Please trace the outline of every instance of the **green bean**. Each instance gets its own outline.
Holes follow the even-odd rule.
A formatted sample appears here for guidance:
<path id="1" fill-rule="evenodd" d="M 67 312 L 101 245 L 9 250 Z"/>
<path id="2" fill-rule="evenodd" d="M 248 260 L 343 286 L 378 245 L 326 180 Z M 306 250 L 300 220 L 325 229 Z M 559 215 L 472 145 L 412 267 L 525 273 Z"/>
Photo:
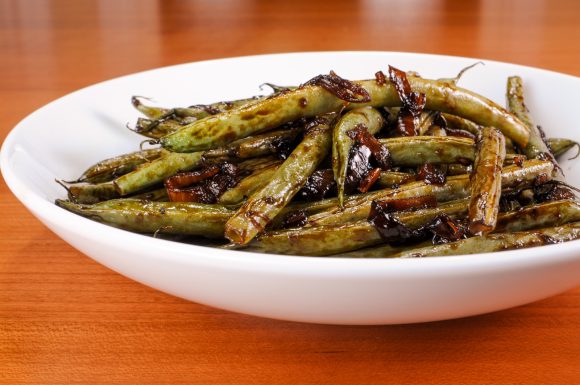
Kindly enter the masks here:
<path id="1" fill-rule="evenodd" d="M 151 202 L 133 199 L 118 199 L 91 205 L 83 205 L 61 200 L 56 201 L 57 205 L 72 212 L 103 223 L 127 230 L 142 233 L 162 233 L 196 235 L 211 238 L 222 238 L 225 224 L 234 212 L 223 207 L 189 202 Z"/>
<path id="2" fill-rule="evenodd" d="M 493 230 L 496 224 L 502 185 L 502 167 L 505 156 L 505 146 L 504 137 L 497 129 L 490 127 L 483 127 L 478 140 L 478 150 L 471 179 L 471 198 L 469 207 L 468 224 L 469 232 L 473 235 L 478 235 L 485 234 Z"/>
<path id="3" fill-rule="evenodd" d="M 134 96 L 131 99 L 132 105 L 140 112 L 146 116 L 150 119 L 156 119 L 160 118 L 167 113 L 168 109 L 164 108 L 148 106 L 142 102 L 142 99 L 148 99 L 144 97 Z"/>
<path id="4" fill-rule="evenodd" d="M 138 118 L 135 128 L 131 130 L 141 135 L 154 139 L 158 139 L 166 135 L 168 135 L 181 129 L 184 125 L 174 120 L 158 121 L 142 118 Z"/>
<path id="5" fill-rule="evenodd" d="M 417 131 L 419 136 L 427 135 L 427 131 L 432 127 L 434 120 L 438 113 L 439 112 L 433 111 L 423 111 L 419 116 L 417 119 Z"/>
<path id="6" fill-rule="evenodd" d="M 481 129 L 480 125 L 469 120 L 452 114 L 442 113 L 441 115 L 445 120 L 450 128 L 466 131 L 476 136 L 478 135 Z"/>
<path id="7" fill-rule="evenodd" d="M 402 137 L 382 139 L 379 141 L 386 145 L 390 153 L 393 163 L 400 166 L 418 166 L 427 163 L 439 164 L 442 163 L 459 163 L 472 162 L 475 158 L 475 144 L 473 140 L 468 138 L 454 137 L 450 136 L 446 137 L 441 136 L 437 137 L 429 136 L 411 136 L 407 137 Z"/>
<path id="8" fill-rule="evenodd" d="M 136 194 L 130 196 L 130 199 L 137 199 L 149 201 L 167 202 L 169 199 L 166 188 L 162 187 L 157 189 Z"/>
<path id="9" fill-rule="evenodd" d="M 572 148 L 576 146 L 579 151 L 580 149 L 580 145 L 579 143 L 569 139 L 557 138 L 547 138 L 548 145 L 555 157 L 558 158 Z M 576 158 L 578 155 L 577 153 L 572 159 Z"/>
<path id="10" fill-rule="evenodd" d="M 450 176 L 465 174 L 470 174 L 472 170 L 472 165 L 466 165 L 454 163 L 455 164 L 449 164 L 448 166 L 447 175 Z"/>
<path id="11" fill-rule="evenodd" d="M 188 107 L 168 108 L 152 107 L 144 104 L 141 97 L 133 96 L 132 99 L 132 103 L 136 109 L 151 119 L 160 119 L 164 117 L 174 116 L 178 118 L 185 118 L 190 117 L 198 119 L 202 119 L 208 116 L 227 111 L 252 103 L 265 98 L 264 96 L 258 96 L 230 101 L 224 101 L 203 105 L 195 105 Z"/>
<path id="12" fill-rule="evenodd" d="M 192 123 L 177 132 L 161 138 L 161 143 L 163 147 L 175 152 L 187 152 L 203 150 L 223 145 L 234 140 L 271 129 L 287 122 L 303 117 L 310 117 L 339 110 L 345 102 L 319 86 L 308 85 L 234 110 L 221 113 Z M 447 83 L 413 77 L 408 77 L 413 91 L 426 94 L 426 109 L 442 111 L 470 119 L 479 124 L 497 127 L 507 136 L 523 147 L 528 143 L 529 129 L 520 121 L 495 103 L 484 97 Z M 401 106 L 401 101 L 392 83 L 380 84 L 374 80 L 356 81 L 370 94 L 371 102 L 366 104 L 375 107 L 386 106 Z M 359 103 L 351 103 L 346 107 L 351 109 L 365 104 Z"/>
<path id="13" fill-rule="evenodd" d="M 575 202 L 568 200 L 548 202 L 524 207 L 516 211 L 499 214 L 495 231 L 498 232 L 508 232 L 530 230 L 530 229 L 562 225 L 571 222 L 576 222 L 580 221 L 580 206 Z"/>
<path id="14" fill-rule="evenodd" d="M 339 204 L 342 205 L 344 198 L 344 190 L 349 160 L 350 151 L 354 143 L 352 139 L 348 136 L 348 132 L 360 125 L 366 127 L 369 133 L 374 135 L 383 127 L 383 119 L 380 113 L 375 109 L 371 107 L 363 107 L 354 109 L 344 114 L 335 125 L 333 131 L 332 154 L 332 166 L 337 187 Z"/>
<path id="15" fill-rule="evenodd" d="M 480 125 L 497 127 L 505 135 L 521 146 L 525 146 L 528 140 L 529 130 L 521 121 L 490 100 L 482 96 L 465 89 L 455 86 L 449 83 L 415 77 L 407 77 L 413 91 L 426 94 L 426 102 L 425 109 L 439 111 L 463 117 Z M 375 106 L 392 106 L 394 98 L 400 104 L 394 87 L 390 84 L 380 85 L 374 81 L 365 81 L 360 82 L 369 93 L 372 101 L 368 104 Z"/>
<path id="16" fill-rule="evenodd" d="M 379 233 L 373 225 L 365 220 L 352 223 L 273 231 L 264 233 L 249 245 L 249 250 L 285 254 L 314 255 L 318 256 L 329 255 L 346 252 L 382 243 L 383 241 Z M 463 215 L 467 212 L 467 200 L 446 203 L 437 208 L 419 210 L 411 212 L 402 212 L 396 214 L 397 219 L 411 229 L 416 229 L 426 224 L 438 215 L 446 214 L 452 217 Z"/>
<path id="17" fill-rule="evenodd" d="M 285 140 L 292 141 L 298 135 L 299 131 L 295 129 L 287 130 L 278 130 L 241 139 L 231 143 L 223 147 L 215 149 L 207 150 L 204 155 L 207 158 L 223 157 L 248 158 L 261 156 L 274 153 L 277 151 L 275 144 Z"/>
<path id="18" fill-rule="evenodd" d="M 195 153 L 168 153 L 157 159 L 143 165 L 137 169 L 126 174 L 114 180 L 113 183 L 118 194 L 124 196 L 142 190 L 159 183 L 180 171 L 189 171 L 201 165 L 203 158 L 203 152 L 197 152 Z"/>
<path id="19" fill-rule="evenodd" d="M 143 150 L 122 155 L 100 161 L 86 170 L 75 182 L 98 183 L 111 181 L 117 177 L 133 170 L 138 166 L 149 161 L 159 158 L 166 150 L 156 148 L 154 149 Z"/>
<path id="20" fill-rule="evenodd" d="M 309 129 L 302 141 L 278 169 L 268 184 L 248 198 L 246 202 L 226 224 L 225 235 L 232 242 L 238 244 L 246 244 L 254 238 L 258 233 L 262 232 L 265 227 L 288 203 L 306 182 L 308 178 L 330 151 L 332 139 L 332 131 L 330 125 L 334 119 L 334 115 L 318 119 L 316 126 Z"/>
<path id="21" fill-rule="evenodd" d="M 513 76 L 508 78 L 507 87 L 507 98 L 509 110 L 523 122 L 528 128 L 530 132 L 529 143 L 522 149 L 529 159 L 550 159 L 555 165 L 554 171 L 556 179 L 564 182 L 564 175 L 549 147 L 544 140 L 544 136 L 539 127 L 534 124 L 527 108 L 524 102 L 523 87 L 522 79 L 518 76 Z"/>
<path id="22" fill-rule="evenodd" d="M 492 233 L 482 236 L 474 237 L 446 244 L 424 247 L 401 252 L 393 255 L 388 256 L 392 258 L 404 258 L 446 256 L 483 253 L 540 246 L 555 243 L 559 243 L 574 240 L 580 238 L 580 222 L 575 222 L 564 225 L 535 230 L 518 232 L 502 233 Z"/>
<path id="23" fill-rule="evenodd" d="M 470 193 L 470 186 L 469 175 L 458 175 L 449 177 L 444 185 L 431 185 L 421 181 L 408 183 L 397 189 L 385 189 L 350 197 L 345 200 L 344 209 L 340 209 L 337 204 L 333 207 L 324 210 L 309 217 L 307 226 L 315 226 L 344 223 L 363 219 L 368 217 L 372 200 L 393 200 L 434 194 L 438 201 L 442 202 L 467 197 Z M 516 187 L 521 188 L 531 185 L 539 175 L 549 176 L 553 169 L 553 165 L 550 161 L 531 160 L 523 162 L 521 167 L 516 165 L 505 167 L 502 171 L 502 188 Z"/>
<path id="24" fill-rule="evenodd" d="M 56 181 L 67 190 L 68 197 L 71 201 L 84 204 L 90 204 L 112 199 L 117 198 L 120 196 L 112 182 L 105 182 L 96 184 L 86 183 L 78 183 L 68 184 L 64 182 Z"/>
<path id="25" fill-rule="evenodd" d="M 276 172 L 280 164 L 277 164 L 258 170 L 240 181 L 237 185 L 223 193 L 218 199 L 218 203 L 223 204 L 235 204 L 240 203 L 245 199 L 253 194 L 253 193 L 262 188 L 270 181 Z"/>
<path id="26" fill-rule="evenodd" d="M 376 183 L 378 186 L 392 188 L 414 181 L 417 178 L 415 174 L 400 172 L 388 171 L 384 171 L 380 173 L 379 178 Z"/>

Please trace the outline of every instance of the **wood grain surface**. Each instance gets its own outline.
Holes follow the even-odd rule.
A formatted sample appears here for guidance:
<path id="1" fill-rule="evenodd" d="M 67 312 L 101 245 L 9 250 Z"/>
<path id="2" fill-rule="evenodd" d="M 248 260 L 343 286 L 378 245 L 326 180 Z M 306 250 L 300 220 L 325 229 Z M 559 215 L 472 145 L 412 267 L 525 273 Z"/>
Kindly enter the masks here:
<path id="1" fill-rule="evenodd" d="M 268 320 L 226 312 L 181 300 L 137 284 L 103 267 L 70 247 L 33 218 L 0 181 L 0 384 L 334 384 L 580 384 L 580 288 L 523 307 L 472 318 L 417 325 L 374 327 L 347 327 L 312 325 Z M 574 0 L 546 1 L 447 1 L 443 0 L 385 1 L 375 0 L 341 1 L 294 0 L 290 1 L 226 0 L 187 1 L 126 1 L 116 0 L 88 1 L 0 0 L 0 138 L 4 138 L 16 123 L 38 107 L 73 90 L 106 79 L 160 66 L 211 58 L 275 52 L 326 50 L 397 50 L 478 57 L 541 67 L 580 76 L 580 2 Z"/>

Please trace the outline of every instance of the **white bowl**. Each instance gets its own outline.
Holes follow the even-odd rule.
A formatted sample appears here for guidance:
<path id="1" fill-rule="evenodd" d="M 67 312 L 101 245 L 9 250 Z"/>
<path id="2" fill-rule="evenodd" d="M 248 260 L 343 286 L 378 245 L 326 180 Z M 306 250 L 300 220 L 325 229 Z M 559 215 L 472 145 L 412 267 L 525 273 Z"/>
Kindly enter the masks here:
<path id="1" fill-rule="evenodd" d="M 102 225 L 56 207 L 52 201 L 65 195 L 54 179 L 74 179 L 86 167 L 99 160 L 136 149 L 141 138 L 124 128 L 127 122 L 134 122 L 137 115 L 130 104 L 131 95 L 153 96 L 162 105 L 185 105 L 246 97 L 258 93 L 258 85 L 264 82 L 286 85 L 297 84 L 332 69 L 348 79 L 369 78 L 379 69 L 385 70 L 388 64 L 404 69 L 417 71 L 424 77 L 452 77 L 461 69 L 479 59 L 403 53 L 375 52 L 329 52 L 268 55 L 199 62 L 158 69 L 110 80 L 78 91 L 57 100 L 36 111 L 17 125 L 4 142 L 1 155 L 1 170 L 10 189 L 34 215 L 68 243 L 97 261 L 126 276 L 162 291 L 203 304 L 258 316 L 297 321 L 336 324 L 390 324 L 432 321 L 480 314 L 524 304 L 562 292 L 580 283 L 580 241 L 528 249 L 467 256 L 396 260 L 371 260 L 284 256 L 222 250 L 155 239 Z M 507 77 L 516 73 L 524 78 L 527 105 L 549 136 L 567 137 L 580 141 L 579 112 L 580 78 L 517 65 L 487 61 L 466 73 L 460 84 L 503 104 Z M 572 184 L 580 186 L 580 168 L 565 160 L 562 166 Z"/>

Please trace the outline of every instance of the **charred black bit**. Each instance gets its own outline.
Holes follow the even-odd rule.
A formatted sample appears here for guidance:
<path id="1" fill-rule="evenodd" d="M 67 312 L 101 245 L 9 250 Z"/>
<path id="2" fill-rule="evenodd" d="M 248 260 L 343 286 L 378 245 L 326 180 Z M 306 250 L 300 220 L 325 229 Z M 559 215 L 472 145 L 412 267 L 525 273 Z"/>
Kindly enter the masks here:
<path id="1" fill-rule="evenodd" d="M 375 208 L 387 213 L 395 212 L 400 211 L 407 211 L 423 209 L 428 208 L 433 208 L 437 206 L 437 201 L 435 195 L 425 195 L 421 196 L 408 198 L 403 198 L 391 200 L 383 200 L 385 201 L 378 200 L 373 202 Z M 373 209 L 371 207 L 371 214 Z"/>
<path id="2" fill-rule="evenodd" d="M 334 71 L 330 71 L 330 75 L 319 75 L 306 82 L 301 86 L 314 85 L 319 86 L 333 94 L 340 99 L 348 102 L 361 103 L 371 102 L 370 94 L 361 86 L 351 81 L 344 79 L 337 75 Z"/>
<path id="3" fill-rule="evenodd" d="M 533 204 L 533 194 L 531 197 L 531 201 L 529 200 L 530 196 L 527 194 L 523 194 L 523 190 L 507 190 L 502 192 L 499 203 L 499 212 L 505 212 L 514 211 L 520 209 L 524 205 Z"/>
<path id="4" fill-rule="evenodd" d="M 169 197 L 171 201 L 189 201 L 203 203 L 216 203 L 219 197 L 228 189 L 233 187 L 239 182 L 241 175 L 239 168 L 235 165 L 229 162 L 225 162 L 218 165 L 211 165 L 199 171 L 187 173 L 181 173 L 169 178 L 165 182 L 165 186 Z"/>
<path id="5" fill-rule="evenodd" d="M 433 124 L 438 126 L 444 129 L 445 130 L 449 129 L 448 128 L 447 120 L 444 117 L 440 112 L 436 112 L 434 117 L 433 120 Z"/>
<path id="6" fill-rule="evenodd" d="M 372 201 L 371 210 L 367 221 L 373 225 L 383 240 L 387 243 L 406 243 L 416 239 L 419 235 L 414 231 L 402 223 L 394 214 L 394 213 L 383 210 L 381 206 L 375 201 Z"/>
<path id="7" fill-rule="evenodd" d="M 360 192 L 364 193 L 368 191 L 378 179 L 380 176 L 381 169 L 380 168 L 376 168 L 372 170 L 367 174 L 367 175 L 360 183 L 358 188 Z"/>
<path id="8" fill-rule="evenodd" d="M 415 120 L 423 110 L 425 106 L 426 100 L 425 94 L 412 91 L 410 84 L 407 78 L 407 73 L 389 65 L 389 79 L 395 88 L 402 103 L 402 107 L 397 118 L 397 128 L 402 136 L 413 136 L 417 135 L 417 130 Z"/>
<path id="9" fill-rule="evenodd" d="M 573 192 L 568 185 L 554 181 L 549 182 L 541 185 L 537 185 L 533 187 L 534 195 L 534 199 L 538 202 L 544 202 L 564 200 L 570 200 L 576 198 Z"/>
<path id="10" fill-rule="evenodd" d="M 347 134 L 354 142 L 366 146 L 370 150 L 376 162 L 382 170 L 389 170 L 392 166 L 392 160 L 388 148 L 369 133 L 367 128 L 363 124 L 359 124 L 352 129 L 348 131 Z"/>
<path id="11" fill-rule="evenodd" d="M 444 171 L 430 163 L 426 163 L 419 167 L 417 175 L 417 180 L 423 180 L 427 184 L 441 185 L 445 184 L 446 180 L 446 175 Z"/>
<path id="12" fill-rule="evenodd" d="M 301 198 L 308 201 L 320 200 L 336 192 L 336 183 L 334 179 L 334 175 L 332 169 L 316 170 L 308 179 L 306 183 L 300 191 L 296 194 Z"/>
<path id="13" fill-rule="evenodd" d="M 515 156 L 513 160 L 515 165 L 517 165 L 519 167 L 523 167 L 523 163 L 525 159 L 525 157 L 521 156 Z"/>
<path id="14" fill-rule="evenodd" d="M 283 160 L 287 159 L 290 154 L 293 150 L 296 145 L 296 137 L 292 138 L 292 137 L 285 136 L 283 137 L 279 137 L 272 141 L 271 146 L 275 155 L 280 159 Z"/>
<path id="15" fill-rule="evenodd" d="M 292 228 L 303 227 L 307 222 L 307 217 L 306 213 L 302 210 L 298 210 L 287 214 L 283 219 L 281 224 L 282 228 Z"/>
<path id="16" fill-rule="evenodd" d="M 519 210 L 522 206 L 518 200 L 513 198 L 511 199 L 505 198 L 507 197 L 502 196 L 500 199 L 499 204 L 499 211 L 502 212 L 507 212 Z"/>
<path id="17" fill-rule="evenodd" d="M 347 174 L 345 182 L 345 186 L 347 190 L 352 190 L 357 189 L 361 182 L 373 168 L 371 165 L 370 160 L 372 154 L 369 148 L 356 142 L 351 148 L 349 154 L 349 161 Z"/>
<path id="18" fill-rule="evenodd" d="M 549 181 L 551 180 L 550 176 L 546 174 L 540 174 L 534 179 L 533 186 L 536 187 L 543 185 Z"/>
<path id="19" fill-rule="evenodd" d="M 444 213 L 435 218 L 421 229 L 422 230 L 431 232 L 433 236 L 432 240 L 433 244 L 439 244 L 453 242 L 465 238 L 467 232 L 465 226 L 459 222 L 452 219 Z"/>
<path id="20" fill-rule="evenodd" d="M 382 86 L 386 84 L 386 78 L 385 74 L 381 71 L 379 71 L 375 73 L 375 77 L 377 85 Z"/>
<path id="21" fill-rule="evenodd" d="M 436 201 L 433 195 L 414 198 L 410 198 L 388 201 L 372 201 L 371 208 L 367 221 L 372 224 L 385 242 L 393 244 L 403 244 L 426 238 L 426 232 L 423 228 L 417 229 L 412 229 L 405 225 L 396 217 L 396 213 L 402 211 L 432 207 L 436 207 Z"/>
<path id="22" fill-rule="evenodd" d="M 542 241 L 544 245 L 561 243 L 563 242 L 563 240 L 559 240 L 547 235 L 540 233 L 536 233 L 536 234 Z"/>

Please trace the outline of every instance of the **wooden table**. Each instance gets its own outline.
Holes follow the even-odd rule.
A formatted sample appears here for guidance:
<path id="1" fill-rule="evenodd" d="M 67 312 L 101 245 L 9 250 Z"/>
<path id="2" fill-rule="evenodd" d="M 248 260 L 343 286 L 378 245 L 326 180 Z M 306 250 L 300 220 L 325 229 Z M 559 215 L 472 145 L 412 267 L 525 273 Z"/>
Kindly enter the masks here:
<path id="1" fill-rule="evenodd" d="M 580 384 L 580 288 L 549 299 L 507 311 L 465 319 L 417 325 L 374 327 L 338 327 L 281 322 L 230 313 L 181 300 L 132 282 L 83 256 L 40 224 L 15 200 L 2 180 L 0 190 L 0 383 L 5 384 L 145 384 L 212 383 L 235 384 L 321 384 L 325 383 L 442 384 Z M 468 56 L 507 61 L 580 75 L 580 2 L 575 0 L 549 1 L 391 1 L 368 0 L 350 1 L 180 1 L 34 1 L 0 0 L 0 131 L 2 139 L 21 118 L 53 99 L 84 86 L 113 77 L 165 65 L 219 57 L 276 52 L 324 50 L 397 50 Z"/>

